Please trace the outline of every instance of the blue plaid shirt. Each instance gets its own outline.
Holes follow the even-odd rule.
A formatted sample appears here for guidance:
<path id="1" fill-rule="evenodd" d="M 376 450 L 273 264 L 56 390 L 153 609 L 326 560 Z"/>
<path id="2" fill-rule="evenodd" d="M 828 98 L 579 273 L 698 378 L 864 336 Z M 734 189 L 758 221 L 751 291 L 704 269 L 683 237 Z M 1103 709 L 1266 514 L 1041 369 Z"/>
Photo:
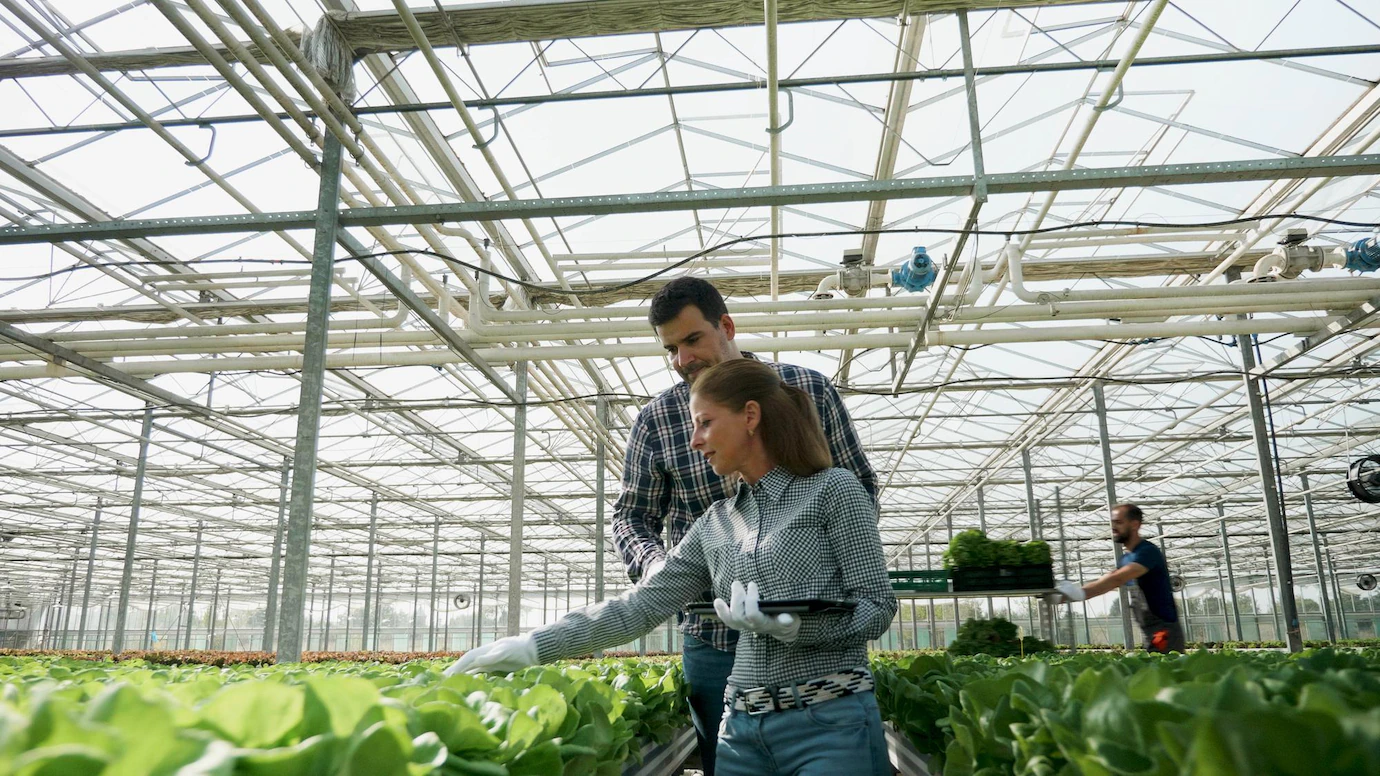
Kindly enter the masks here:
<path id="1" fill-rule="evenodd" d="M 634 581 L 639 580 L 647 563 L 666 556 L 668 547 L 678 546 L 696 520 L 716 501 L 733 497 L 737 491 L 737 479 L 717 476 L 704 456 L 690 448 L 693 425 L 688 406 L 689 385 L 681 381 L 645 406 L 630 429 L 622 480 L 622 490 L 615 504 L 612 525 L 613 539 Z M 875 502 L 876 478 L 866 458 L 842 400 L 828 378 L 819 372 L 788 364 L 764 362 L 776 370 L 784 382 L 806 392 L 814 398 L 835 465 L 852 471 Z M 739 634 L 716 620 L 680 613 L 680 630 L 722 650 L 729 651 L 735 648 Z M 704 600 L 712 600 L 712 593 L 705 591 Z"/>

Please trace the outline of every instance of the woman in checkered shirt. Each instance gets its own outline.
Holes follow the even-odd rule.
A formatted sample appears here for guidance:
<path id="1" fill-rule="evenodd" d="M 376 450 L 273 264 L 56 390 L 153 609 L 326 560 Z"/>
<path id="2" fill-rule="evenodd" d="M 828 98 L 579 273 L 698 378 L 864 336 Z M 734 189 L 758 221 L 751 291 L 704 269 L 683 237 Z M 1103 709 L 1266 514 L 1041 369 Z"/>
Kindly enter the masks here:
<path id="1" fill-rule="evenodd" d="M 850 471 L 833 466 L 812 398 L 783 382 L 769 366 L 750 359 L 733 359 L 707 369 L 692 385 L 690 407 L 694 423 L 693 448 L 707 457 L 715 473 L 740 475 L 736 495 L 714 503 L 668 555 L 664 568 L 618 598 L 578 610 L 527 635 L 508 638 L 471 650 L 447 671 L 507 671 L 624 644 L 643 635 L 712 588 L 719 618 L 745 635 L 736 650 L 718 748 L 716 772 L 724 776 L 772 774 L 891 774 L 880 717 L 867 667 L 866 643 L 886 631 L 898 607 L 885 568 L 875 503 Z M 852 600 L 856 608 L 844 613 L 766 616 L 758 610 L 757 601 L 786 599 Z"/>

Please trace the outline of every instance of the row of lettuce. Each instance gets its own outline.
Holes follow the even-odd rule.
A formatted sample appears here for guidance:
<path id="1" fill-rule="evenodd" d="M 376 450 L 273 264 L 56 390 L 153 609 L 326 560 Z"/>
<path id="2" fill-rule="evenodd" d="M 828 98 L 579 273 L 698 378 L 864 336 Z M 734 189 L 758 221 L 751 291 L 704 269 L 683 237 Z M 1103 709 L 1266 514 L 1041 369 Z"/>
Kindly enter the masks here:
<path id="1" fill-rule="evenodd" d="M 0 657 L 0 774 L 83 776 L 87 774 L 169 774 L 283 776 L 458 774 L 468 776 L 618 775 L 627 761 L 637 760 L 642 744 L 665 741 L 686 724 L 685 686 L 678 661 L 614 659 L 530 669 L 510 677 L 442 676 L 445 661 L 419 661 L 401 665 L 344 662 L 272 666 L 157 665 L 145 661 L 93 662 L 61 658 Z"/>
<path id="2" fill-rule="evenodd" d="M 442 676 L 445 660 L 421 660 L 404 664 L 329 662 L 306 665 L 165 666 L 144 661 L 94 662 L 66 658 L 0 656 L 0 774 L 247 774 L 277 776 L 344 774 L 455 774 L 466 776 L 618 774 L 646 743 L 663 742 L 687 724 L 683 675 L 676 659 L 612 659 L 534 668 L 506 677 Z M 1010 774 L 1380 774 L 1380 650 L 1321 650 L 1300 653 L 1084 654 L 1006 658 L 880 653 L 872 659 L 884 716 L 930 757 L 935 774 L 974 776 Z"/>
<path id="3" fill-rule="evenodd" d="M 883 715 L 932 758 L 932 772 L 946 776 L 1050 775 L 1061 774 L 1164 776 L 1187 774 L 1221 776 L 1311 775 L 1370 776 L 1380 773 L 1380 651 L 1318 649 L 1291 655 L 1280 652 L 1194 652 L 1187 655 L 1111 654 L 1046 655 L 1024 659 L 1001 659 L 984 656 L 956 658 L 943 654 L 877 656 L 873 661 Z"/>

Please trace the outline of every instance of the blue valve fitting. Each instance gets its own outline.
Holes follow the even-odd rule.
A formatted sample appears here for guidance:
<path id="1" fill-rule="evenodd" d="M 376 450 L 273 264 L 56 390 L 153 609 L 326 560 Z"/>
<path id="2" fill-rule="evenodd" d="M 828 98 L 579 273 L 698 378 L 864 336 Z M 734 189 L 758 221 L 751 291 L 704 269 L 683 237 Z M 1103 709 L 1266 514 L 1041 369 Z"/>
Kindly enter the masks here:
<path id="1" fill-rule="evenodd" d="M 934 283 L 937 277 L 937 268 L 927 252 L 924 246 L 913 247 L 911 259 L 899 268 L 893 270 L 891 274 L 892 284 L 911 292 L 918 292 L 926 290 Z"/>
<path id="2" fill-rule="evenodd" d="M 1347 246 L 1345 250 L 1346 263 L 1344 269 L 1361 272 L 1370 272 L 1380 269 L 1380 242 L 1375 238 L 1367 238 L 1355 242 Z"/>

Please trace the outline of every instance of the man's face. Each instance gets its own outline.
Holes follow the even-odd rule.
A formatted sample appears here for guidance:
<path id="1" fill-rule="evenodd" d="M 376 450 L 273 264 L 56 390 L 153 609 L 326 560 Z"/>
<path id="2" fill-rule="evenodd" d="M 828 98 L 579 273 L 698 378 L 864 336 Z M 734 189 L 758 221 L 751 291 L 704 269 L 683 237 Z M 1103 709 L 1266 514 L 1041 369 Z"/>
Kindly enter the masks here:
<path id="1" fill-rule="evenodd" d="M 1127 518 L 1123 510 L 1115 510 L 1111 522 L 1111 527 L 1114 541 L 1119 544 L 1126 544 L 1132 537 L 1136 528 L 1138 527 L 1136 522 Z"/>
<path id="2" fill-rule="evenodd" d="M 717 327 L 704 318 L 703 314 L 696 306 L 687 306 L 673 319 L 655 328 L 658 337 L 668 354 L 675 369 L 687 383 L 692 384 L 700 372 L 721 362 L 737 357 L 736 349 L 731 342 L 735 331 L 730 316 L 723 315 Z"/>

